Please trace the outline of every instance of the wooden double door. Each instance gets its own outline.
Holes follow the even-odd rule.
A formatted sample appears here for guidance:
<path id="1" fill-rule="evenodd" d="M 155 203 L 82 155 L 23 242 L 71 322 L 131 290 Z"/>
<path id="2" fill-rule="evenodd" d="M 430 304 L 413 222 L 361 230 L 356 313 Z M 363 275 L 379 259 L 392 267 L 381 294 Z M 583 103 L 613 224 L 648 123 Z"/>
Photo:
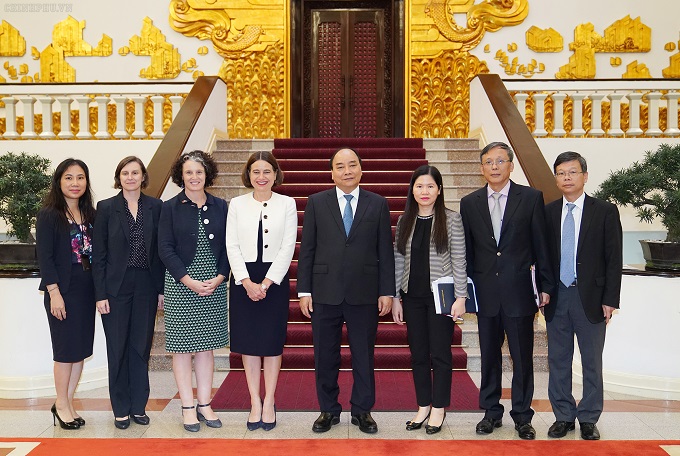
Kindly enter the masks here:
<path id="1" fill-rule="evenodd" d="M 293 84 L 293 121 L 292 136 L 315 137 L 393 137 L 395 128 L 394 109 L 394 89 L 393 1 L 357 2 L 344 1 L 334 2 L 309 1 L 301 0 L 302 18 L 302 35 L 300 52 L 293 51 L 294 77 L 296 67 L 301 77 L 301 85 Z M 296 96 L 296 87 L 300 92 Z"/>

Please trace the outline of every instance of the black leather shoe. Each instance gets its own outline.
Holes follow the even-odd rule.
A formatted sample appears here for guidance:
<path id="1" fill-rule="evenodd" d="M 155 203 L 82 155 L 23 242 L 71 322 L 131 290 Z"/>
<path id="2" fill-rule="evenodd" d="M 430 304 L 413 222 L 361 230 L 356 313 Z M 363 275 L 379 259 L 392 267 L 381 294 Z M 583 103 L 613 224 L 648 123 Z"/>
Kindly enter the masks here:
<path id="1" fill-rule="evenodd" d="M 351 424 L 359 426 L 360 431 L 365 433 L 372 434 L 377 433 L 378 429 L 376 422 L 373 419 L 370 414 L 370 412 L 367 412 L 356 415 L 352 415 L 351 420 Z"/>
<path id="2" fill-rule="evenodd" d="M 313 425 L 312 430 L 313 432 L 320 433 L 326 432 L 330 430 L 332 426 L 340 423 L 340 417 L 336 416 L 329 412 L 321 412 L 320 416 L 316 420 Z"/>
<path id="3" fill-rule="evenodd" d="M 502 419 L 497 420 L 492 418 L 484 417 L 476 426 L 476 434 L 491 434 L 494 430 L 494 428 L 498 428 L 502 426 Z"/>
<path id="4" fill-rule="evenodd" d="M 132 420 L 137 424 L 142 425 L 149 425 L 150 421 L 150 420 L 149 416 L 145 414 L 141 415 L 133 415 L 135 414 L 131 415 Z"/>
<path id="5" fill-rule="evenodd" d="M 600 434 L 598 429 L 595 423 L 580 423 L 580 427 L 581 435 L 582 439 L 587 440 L 600 440 Z"/>
<path id="6" fill-rule="evenodd" d="M 428 413 L 428 414 L 423 421 L 419 422 L 417 422 L 410 420 L 406 422 L 406 430 L 408 431 L 417 430 L 421 428 L 423 424 L 427 421 L 430 415 L 430 413 Z"/>
<path id="7" fill-rule="evenodd" d="M 561 438 L 566 436 L 567 432 L 575 430 L 575 423 L 566 421 L 555 421 L 550 427 L 548 431 L 548 437 L 555 438 Z"/>
<path id="8" fill-rule="evenodd" d="M 85 420 L 81 417 L 75 417 L 74 420 L 78 425 L 82 427 L 83 426 L 86 424 Z"/>
<path id="9" fill-rule="evenodd" d="M 116 419 L 114 421 L 115 427 L 122 430 L 127 429 L 130 425 L 130 420 L 129 415 L 128 417 L 122 420 Z"/>
<path id="10" fill-rule="evenodd" d="M 520 438 L 526 440 L 534 440 L 536 436 L 535 430 L 530 422 L 525 423 L 519 423 L 515 424 L 515 428 L 517 431 Z"/>
<path id="11" fill-rule="evenodd" d="M 440 432 L 444 422 L 446 418 L 446 410 L 443 417 L 442 422 L 439 426 L 435 426 L 428 424 L 425 426 L 426 432 L 426 434 L 430 435 L 435 434 Z"/>

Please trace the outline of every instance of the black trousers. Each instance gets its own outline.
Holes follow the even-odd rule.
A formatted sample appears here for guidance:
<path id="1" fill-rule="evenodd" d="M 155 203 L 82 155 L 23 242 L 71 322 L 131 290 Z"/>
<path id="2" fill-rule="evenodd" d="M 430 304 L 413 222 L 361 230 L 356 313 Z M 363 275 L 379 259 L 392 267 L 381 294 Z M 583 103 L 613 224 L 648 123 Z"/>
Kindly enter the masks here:
<path id="1" fill-rule="evenodd" d="M 346 323 L 352 362 L 353 384 L 350 402 L 352 416 L 371 411 L 375 401 L 374 353 L 378 321 L 377 299 L 375 305 L 349 305 L 344 301 L 339 305 L 314 304 L 312 315 L 312 323 L 314 346 L 316 387 L 321 412 L 329 412 L 336 416 L 340 415 L 342 408 L 338 400 L 339 391 L 338 378 L 341 362 L 341 342 L 343 321 Z"/>
<path id="2" fill-rule="evenodd" d="M 450 401 L 452 374 L 452 360 L 451 345 L 455 322 L 449 316 L 435 314 L 433 297 L 425 298 L 418 298 L 410 297 L 402 293 L 404 319 L 407 325 L 407 335 L 411 356 L 412 371 L 418 405 L 423 407 L 431 405 L 437 408 L 449 407 Z"/>
<path id="3" fill-rule="evenodd" d="M 109 391 L 114 417 L 124 417 L 131 414 L 140 415 L 144 414 L 150 391 L 148 371 L 148 365 L 154 330 L 158 296 L 148 269 L 127 268 L 118 296 L 109 296 L 110 313 L 101 316 L 106 338 L 109 375 Z"/>
<path id="4" fill-rule="evenodd" d="M 501 348 L 506 335 L 513 364 L 513 373 L 511 391 L 512 408 L 510 415 L 515 423 L 531 422 L 534 412 L 531 408 L 534 389 L 533 362 L 534 315 L 519 317 L 510 317 L 506 315 L 501 307 L 499 314 L 493 317 L 483 317 L 478 315 L 478 323 L 481 357 L 481 367 L 480 408 L 485 409 L 485 416 L 494 419 L 501 419 L 505 408 L 500 403 L 502 391 L 502 355 Z"/>

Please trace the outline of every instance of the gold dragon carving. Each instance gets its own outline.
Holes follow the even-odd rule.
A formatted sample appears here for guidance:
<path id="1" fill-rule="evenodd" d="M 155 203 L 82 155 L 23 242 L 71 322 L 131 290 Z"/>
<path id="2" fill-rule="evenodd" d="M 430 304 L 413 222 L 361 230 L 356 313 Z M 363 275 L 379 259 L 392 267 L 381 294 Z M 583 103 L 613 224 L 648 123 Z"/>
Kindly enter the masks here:
<path id="1" fill-rule="evenodd" d="M 411 0 L 411 44 L 410 51 L 411 73 L 407 95 L 410 101 L 409 135 L 413 137 L 430 137 L 434 138 L 467 137 L 469 130 L 469 83 L 477 74 L 489 72 L 487 64 L 468 52 L 478 45 L 487 31 L 494 32 L 506 26 L 513 26 L 522 23 L 528 14 L 528 0 L 484 0 L 476 4 L 474 0 Z M 466 14 L 466 23 L 462 25 L 456 22 L 453 14 Z"/>

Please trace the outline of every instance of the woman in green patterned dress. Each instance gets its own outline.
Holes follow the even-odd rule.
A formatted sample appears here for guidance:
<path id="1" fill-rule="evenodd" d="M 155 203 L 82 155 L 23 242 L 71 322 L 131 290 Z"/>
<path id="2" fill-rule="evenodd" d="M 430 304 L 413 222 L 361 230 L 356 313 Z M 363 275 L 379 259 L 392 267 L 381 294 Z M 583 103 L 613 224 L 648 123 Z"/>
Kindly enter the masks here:
<path id="1" fill-rule="evenodd" d="M 184 429 L 196 433 L 200 428 L 200 421 L 205 421 L 208 427 L 221 427 L 221 421 L 210 407 L 212 391 L 214 363 L 213 350 L 226 346 L 228 342 L 226 280 L 229 274 L 229 266 L 226 254 L 225 238 L 227 202 L 204 191 L 213 183 L 217 175 L 217 165 L 209 155 L 201 151 L 193 151 L 183 154 L 174 164 L 172 170 L 172 181 L 184 189 L 177 195 L 163 204 L 159 226 L 159 254 L 166 268 L 165 283 L 165 309 L 166 351 L 173 353 L 173 371 L 181 399 Z M 196 377 L 198 409 L 194 408 L 192 384 L 192 353 L 194 357 L 194 368 Z"/>

